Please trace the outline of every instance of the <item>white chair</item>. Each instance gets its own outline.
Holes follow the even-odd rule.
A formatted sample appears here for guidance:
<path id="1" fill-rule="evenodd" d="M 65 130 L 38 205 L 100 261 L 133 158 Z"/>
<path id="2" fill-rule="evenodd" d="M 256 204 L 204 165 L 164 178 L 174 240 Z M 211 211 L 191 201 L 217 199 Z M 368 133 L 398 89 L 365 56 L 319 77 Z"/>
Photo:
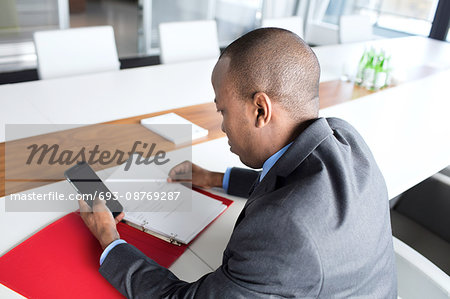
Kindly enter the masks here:
<path id="1" fill-rule="evenodd" d="M 340 17 L 339 30 L 339 39 L 340 43 L 347 43 L 365 41 L 373 39 L 373 30 L 371 22 L 370 17 L 362 15 L 345 15 Z"/>
<path id="2" fill-rule="evenodd" d="M 293 17 L 273 18 L 262 19 L 262 26 L 260 27 L 275 27 L 285 29 L 293 32 L 302 38 L 304 38 L 303 21 L 304 20 L 300 17 L 296 16 L 291 16 Z"/>
<path id="3" fill-rule="evenodd" d="M 417 299 L 421 298 L 446 299 L 450 298 L 450 276 L 448 275 L 419 253 L 398 239 L 394 237 L 394 248 L 396 256 L 397 273 L 398 281 L 398 296 L 403 299 Z"/>
<path id="4" fill-rule="evenodd" d="M 305 39 L 307 43 L 317 46 L 325 45 L 338 44 L 338 26 L 334 24 L 322 22 L 316 23 L 308 23 L 305 34 Z"/>
<path id="5" fill-rule="evenodd" d="M 163 23 L 159 23 L 159 29 L 160 49 L 161 53 L 160 57 L 163 64 L 174 63 L 178 62 L 214 58 L 218 58 L 220 54 L 216 22 L 213 20 L 204 20 L 200 21 L 179 22 Z"/>
<path id="6" fill-rule="evenodd" d="M 40 79 L 45 79 L 99 72 L 119 70 L 120 66 L 115 41 L 113 29 L 111 26 L 100 26 L 96 27 L 88 27 L 72 29 L 44 31 L 34 33 L 34 40 L 38 62 L 38 72 Z"/>

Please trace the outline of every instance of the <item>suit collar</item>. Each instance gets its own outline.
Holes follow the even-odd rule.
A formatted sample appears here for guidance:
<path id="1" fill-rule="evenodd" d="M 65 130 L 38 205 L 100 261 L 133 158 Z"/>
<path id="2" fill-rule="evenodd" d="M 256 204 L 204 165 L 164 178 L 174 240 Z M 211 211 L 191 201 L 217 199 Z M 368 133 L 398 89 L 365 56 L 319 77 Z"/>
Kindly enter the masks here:
<path id="1" fill-rule="evenodd" d="M 276 188 L 277 180 L 282 180 L 294 171 L 327 137 L 333 134 L 333 132 L 325 118 L 318 118 L 311 123 L 293 142 L 291 146 L 287 150 L 278 160 L 269 171 L 259 184 L 256 185 L 251 195 L 251 199 L 257 197 Z"/>

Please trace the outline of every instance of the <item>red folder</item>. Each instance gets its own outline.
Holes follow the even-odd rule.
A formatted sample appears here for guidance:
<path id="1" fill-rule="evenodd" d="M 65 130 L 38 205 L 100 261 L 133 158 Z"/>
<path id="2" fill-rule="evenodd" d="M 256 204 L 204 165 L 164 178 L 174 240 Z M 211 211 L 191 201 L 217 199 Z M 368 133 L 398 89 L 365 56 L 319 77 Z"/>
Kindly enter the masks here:
<path id="1" fill-rule="evenodd" d="M 31 298 L 119 298 L 124 297 L 102 277 L 98 271 L 99 265 L 99 260 L 102 250 L 98 242 L 86 227 L 78 213 L 70 213 L 49 225 L 11 250 L 0 258 L 0 282 L 23 296 Z M 164 267 L 168 267 L 187 249 L 188 245 L 176 246 L 122 223 L 118 223 L 117 227 L 121 238 L 133 245 Z M 195 189 L 199 192 L 221 201 L 229 207 L 233 201 L 212 194 L 203 190 Z"/>

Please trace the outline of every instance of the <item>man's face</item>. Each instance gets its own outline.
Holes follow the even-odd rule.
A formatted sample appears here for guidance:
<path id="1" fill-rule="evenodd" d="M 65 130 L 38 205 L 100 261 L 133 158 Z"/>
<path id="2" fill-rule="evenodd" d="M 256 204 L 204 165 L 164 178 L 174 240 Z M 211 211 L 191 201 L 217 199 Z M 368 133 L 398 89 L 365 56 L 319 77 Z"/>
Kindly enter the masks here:
<path id="1" fill-rule="evenodd" d="M 254 137 L 255 122 L 254 122 L 251 110 L 250 99 L 246 100 L 240 99 L 229 77 L 228 71 L 230 60 L 228 57 L 224 57 L 219 60 L 214 69 L 212 76 L 212 83 L 215 94 L 215 100 L 217 111 L 221 113 L 222 117 L 222 131 L 225 132 L 229 140 L 230 151 L 238 155 L 241 161 L 247 166 L 255 168 L 261 167 L 255 163 L 255 151 L 257 148 L 255 141 L 257 141 Z"/>

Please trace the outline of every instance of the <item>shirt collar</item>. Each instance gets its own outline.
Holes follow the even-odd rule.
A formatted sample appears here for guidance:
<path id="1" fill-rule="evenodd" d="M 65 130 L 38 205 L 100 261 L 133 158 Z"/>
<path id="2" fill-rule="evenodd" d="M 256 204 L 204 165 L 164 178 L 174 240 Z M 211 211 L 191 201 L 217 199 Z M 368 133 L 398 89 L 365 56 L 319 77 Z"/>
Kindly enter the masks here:
<path id="1" fill-rule="evenodd" d="M 286 151 L 292 144 L 292 142 L 291 142 L 278 151 L 266 160 L 263 165 L 261 174 L 259 180 L 260 182 L 263 178 L 269 171 L 277 161 Z"/>
<path id="2" fill-rule="evenodd" d="M 284 153 L 280 155 L 273 165 L 272 165 L 274 169 L 271 171 L 267 170 L 265 174 L 268 178 L 256 186 L 246 204 L 250 204 L 255 199 L 265 193 L 273 191 L 276 188 L 278 180 L 282 180 L 288 176 L 319 146 L 329 137 L 334 135 L 329 122 L 333 123 L 334 127 L 343 125 L 338 119 L 332 118 L 328 119 L 322 118 L 317 118 L 319 119 L 312 120 L 305 130 L 290 144 Z M 263 168 L 268 168 L 263 166 Z"/>

